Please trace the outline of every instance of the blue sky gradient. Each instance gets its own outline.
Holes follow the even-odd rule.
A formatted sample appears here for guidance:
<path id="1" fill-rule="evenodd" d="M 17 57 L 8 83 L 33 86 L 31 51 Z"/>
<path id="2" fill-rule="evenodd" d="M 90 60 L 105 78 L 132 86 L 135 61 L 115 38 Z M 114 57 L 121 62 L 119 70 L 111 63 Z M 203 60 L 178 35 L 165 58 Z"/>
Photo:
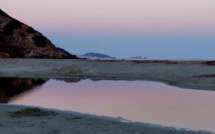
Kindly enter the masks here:
<path id="1" fill-rule="evenodd" d="M 215 59 L 215 38 L 211 37 L 131 37 L 133 36 L 125 37 L 107 37 L 93 36 L 95 37 L 89 36 L 71 36 L 49 36 L 55 44 L 62 44 L 61 46 L 70 52 L 79 55 L 83 54 L 87 52 L 95 52 L 107 54 L 113 56 L 120 58 L 127 58 L 135 56 L 139 56 L 146 57 L 150 59 Z M 74 47 L 71 47 L 71 43 L 72 45 Z"/>
<path id="2" fill-rule="evenodd" d="M 150 59 L 215 59 L 215 0 L 90 0 L 59 0 L 49 1 L 39 0 L 35 1 L 23 0 L 16 1 L 12 0 L 0 0 L 2 4 L 0 8 L 13 17 L 31 26 L 41 32 L 46 36 L 57 46 L 69 51 L 70 53 L 80 55 L 89 52 L 98 52 L 121 58 L 127 58 L 137 56 L 147 57 Z"/>

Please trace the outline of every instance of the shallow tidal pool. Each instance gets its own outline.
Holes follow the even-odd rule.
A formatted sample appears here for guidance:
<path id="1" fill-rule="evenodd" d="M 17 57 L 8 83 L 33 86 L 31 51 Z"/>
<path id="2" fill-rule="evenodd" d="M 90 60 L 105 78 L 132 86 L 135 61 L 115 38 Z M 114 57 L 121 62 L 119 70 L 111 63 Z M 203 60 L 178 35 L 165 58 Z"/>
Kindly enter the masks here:
<path id="1" fill-rule="evenodd" d="M 103 80 L 99 81 L 85 80 L 77 81 L 79 80 L 65 80 L 68 82 L 52 79 L 43 81 L 39 80 L 35 81 L 31 79 L 19 80 L 25 78 L 14 78 L 9 86 L 2 86 L 3 84 L 2 79 L 8 79 L 6 78 L 1 78 L 1 83 L 0 89 L 2 89 L 0 98 L 2 103 L 18 104 L 44 107 L 64 110 L 75 111 L 83 113 L 96 114 L 96 115 L 116 117 L 121 117 L 125 119 L 137 122 L 143 122 L 162 125 L 165 126 L 171 126 L 179 128 L 186 128 L 192 130 L 206 130 L 215 132 L 215 91 L 186 89 L 170 86 L 159 82 L 141 81 L 121 81 Z M 10 91 L 6 89 L 10 87 Z"/>

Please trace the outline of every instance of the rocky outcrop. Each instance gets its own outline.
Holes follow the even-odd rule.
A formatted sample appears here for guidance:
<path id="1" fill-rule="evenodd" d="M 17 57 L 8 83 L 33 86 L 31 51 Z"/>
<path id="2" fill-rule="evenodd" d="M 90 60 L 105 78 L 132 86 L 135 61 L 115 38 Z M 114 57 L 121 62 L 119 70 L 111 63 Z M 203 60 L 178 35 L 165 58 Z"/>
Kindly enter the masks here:
<path id="1" fill-rule="evenodd" d="M 72 55 L 64 50 L 60 48 L 55 47 L 51 42 L 50 40 L 49 40 L 39 32 L 35 30 L 31 27 L 11 17 L 4 12 L 0 9 L 0 58 L 77 58 L 76 56 Z"/>

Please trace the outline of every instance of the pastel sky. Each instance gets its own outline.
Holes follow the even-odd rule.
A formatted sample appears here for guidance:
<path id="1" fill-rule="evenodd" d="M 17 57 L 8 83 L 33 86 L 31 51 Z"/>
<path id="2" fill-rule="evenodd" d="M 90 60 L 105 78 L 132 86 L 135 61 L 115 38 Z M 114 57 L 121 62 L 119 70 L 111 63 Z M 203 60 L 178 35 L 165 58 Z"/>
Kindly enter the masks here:
<path id="1" fill-rule="evenodd" d="M 15 18 L 35 28 L 49 38 L 56 46 L 61 47 L 74 54 L 83 54 L 90 51 L 103 53 L 118 57 L 145 56 L 149 58 L 176 59 L 211 59 L 215 58 L 214 52 L 215 48 L 215 0 L 45 0 L 39 0 L 35 1 L 23 0 L 16 1 L 12 0 L 0 0 L 1 4 L 0 8 Z"/>

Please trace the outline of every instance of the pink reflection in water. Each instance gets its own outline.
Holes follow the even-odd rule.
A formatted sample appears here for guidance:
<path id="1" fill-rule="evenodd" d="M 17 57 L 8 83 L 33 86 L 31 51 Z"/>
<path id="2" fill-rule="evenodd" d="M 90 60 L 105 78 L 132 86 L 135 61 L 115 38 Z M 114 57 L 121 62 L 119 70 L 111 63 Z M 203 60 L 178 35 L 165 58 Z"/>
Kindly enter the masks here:
<path id="1" fill-rule="evenodd" d="M 129 120 L 153 123 L 156 124 L 193 129 L 206 129 L 215 132 L 214 126 L 215 120 L 215 92 L 211 91 L 191 90 L 168 86 L 164 84 L 156 82 L 140 81 L 102 81 L 94 82 L 89 80 L 85 80 L 77 83 L 67 83 L 60 81 L 50 80 L 39 89 L 32 93 L 17 100 L 12 104 L 20 104 L 38 106 L 68 110 L 107 116 L 118 117 L 122 117 Z"/>

